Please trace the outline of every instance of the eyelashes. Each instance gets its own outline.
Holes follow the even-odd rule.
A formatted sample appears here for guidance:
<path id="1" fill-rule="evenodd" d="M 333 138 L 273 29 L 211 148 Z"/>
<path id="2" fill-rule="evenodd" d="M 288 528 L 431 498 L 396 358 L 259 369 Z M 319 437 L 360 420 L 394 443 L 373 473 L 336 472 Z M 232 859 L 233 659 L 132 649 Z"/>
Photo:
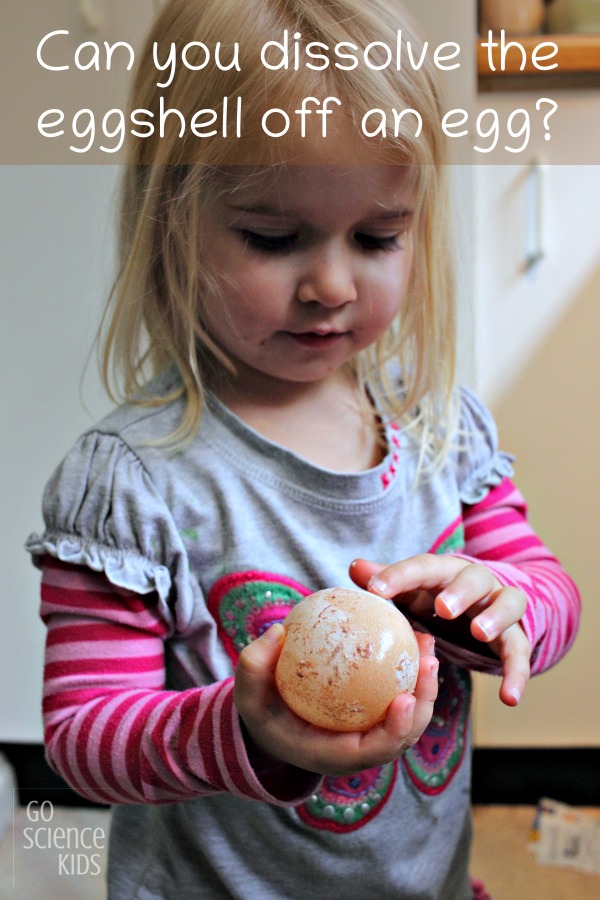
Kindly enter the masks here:
<path id="1" fill-rule="evenodd" d="M 273 254 L 279 254 L 291 253 L 300 245 L 300 237 L 296 234 L 276 235 L 266 235 L 259 232 L 246 229 L 238 231 L 243 238 L 245 245 L 255 250 Z M 403 249 L 400 240 L 406 233 L 409 228 L 404 228 L 396 234 L 387 236 L 379 236 L 358 232 L 354 235 L 354 239 L 361 249 L 373 252 L 389 252 Z"/>
<path id="2" fill-rule="evenodd" d="M 381 237 L 365 234 L 359 234 L 355 235 L 355 239 L 359 242 L 362 248 L 366 250 L 381 251 L 391 251 L 401 249 L 400 238 L 406 233 L 403 231 L 390 236 Z"/>
<path id="3" fill-rule="evenodd" d="M 291 235 L 271 236 L 248 230 L 241 230 L 240 233 L 243 238 L 246 245 L 253 249 L 269 253 L 290 253 L 293 249 L 294 243 L 297 239 L 295 235 Z"/>

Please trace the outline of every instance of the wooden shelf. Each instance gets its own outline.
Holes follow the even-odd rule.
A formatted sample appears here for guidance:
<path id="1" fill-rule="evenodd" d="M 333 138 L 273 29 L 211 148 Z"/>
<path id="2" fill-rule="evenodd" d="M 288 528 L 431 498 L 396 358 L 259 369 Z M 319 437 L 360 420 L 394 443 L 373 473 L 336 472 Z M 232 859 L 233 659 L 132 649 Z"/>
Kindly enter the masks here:
<path id="1" fill-rule="evenodd" d="M 555 86 L 596 87 L 600 80 L 600 34 L 573 34 L 565 35 L 540 34 L 532 36 L 507 36 L 504 41 L 517 41 L 525 49 L 527 58 L 524 68 L 520 69 L 522 62 L 522 53 L 516 48 L 507 48 L 505 56 L 505 69 L 501 70 L 500 47 L 493 47 L 492 60 L 494 70 L 490 67 L 488 47 L 481 44 L 488 39 L 479 36 L 476 42 L 477 66 L 480 88 L 484 90 L 521 89 L 550 80 Z M 550 59 L 541 59 L 551 48 L 541 48 L 539 60 L 540 64 L 557 63 L 557 68 L 542 70 L 532 64 L 532 54 L 535 47 L 544 42 L 554 42 L 558 47 L 558 53 Z M 494 36 L 494 40 L 499 42 L 499 37 Z"/>

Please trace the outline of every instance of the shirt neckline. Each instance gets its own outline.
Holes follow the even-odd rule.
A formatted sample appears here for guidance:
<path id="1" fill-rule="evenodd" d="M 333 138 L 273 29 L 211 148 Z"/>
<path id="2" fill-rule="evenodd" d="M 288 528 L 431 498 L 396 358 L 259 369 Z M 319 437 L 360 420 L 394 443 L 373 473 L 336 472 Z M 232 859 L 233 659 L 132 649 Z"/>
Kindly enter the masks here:
<path id="1" fill-rule="evenodd" d="M 394 423 L 383 420 L 387 451 L 381 462 L 370 469 L 354 472 L 339 472 L 321 467 L 281 445 L 263 436 L 234 413 L 213 392 L 207 392 L 205 413 L 211 420 L 212 428 L 201 429 L 207 442 L 222 456 L 239 469 L 254 479 L 319 507 L 349 507 L 380 502 L 394 490 L 406 469 L 405 459 L 400 465 L 400 431 Z"/>

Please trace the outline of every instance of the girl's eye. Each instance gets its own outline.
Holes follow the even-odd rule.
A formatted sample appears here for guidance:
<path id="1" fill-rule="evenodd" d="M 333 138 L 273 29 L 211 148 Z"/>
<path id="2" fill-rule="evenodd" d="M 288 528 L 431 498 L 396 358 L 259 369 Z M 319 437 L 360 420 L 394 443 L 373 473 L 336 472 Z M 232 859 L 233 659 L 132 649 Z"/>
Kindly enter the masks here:
<path id="1" fill-rule="evenodd" d="M 360 244 L 362 248 L 368 251 L 393 251 L 402 249 L 402 240 L 410 230 L 412 222 L 412 212 L 408 210 L 402 213 L 400 227 L 396 234 L 380 236 L 362 232 L 355 233 L 355 240 Z"/>
<path id="2" fill-rule="evenodd" d="M 391 251 L 401 249 L 401 245 L 399 241 L 401 234 L 400 232 L 390 236 L 382 236 L 382 237 L 361 233 L 355 234 L 355 239 L 361 246 L 364 250 L 381 251 Z"/>
<path id="3" fill-rule="evenodd" d="M 297 237 L 295 234 L 275 235 L 266 235 L 253 231 L 243 229 L 240 233 L 244 240 L 246 245 L 258 250 L 272 253 L 285 252 L 290 252 Z"/>
<path id="4" fill-rule="evenodd" d="M 280 253 L 291 253 L 297 246 L 300 236 L 295 233 L 276 235 L 270 235 L 248 229 L 240 229 L 239 232 L 246 246 L 258 251 L 275 254 Z M 406 232 L 406 228 L 395 234 L 386 236 L 380 236 L 359 232 L 355 233 L 354 239 L 363 250 L 376 252 L 381 251 L 392 251 L 401 249 L 400 239 Z"/>

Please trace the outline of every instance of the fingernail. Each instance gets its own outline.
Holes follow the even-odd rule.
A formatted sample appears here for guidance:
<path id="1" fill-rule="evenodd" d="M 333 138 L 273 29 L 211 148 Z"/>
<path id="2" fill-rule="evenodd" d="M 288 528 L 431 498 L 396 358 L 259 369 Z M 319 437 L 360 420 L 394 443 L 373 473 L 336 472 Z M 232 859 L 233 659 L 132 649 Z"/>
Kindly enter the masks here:
<path id="1" fill-rule="evenodd" d="M 374 591 L 378 593 L 386 593 L 388 589 L 387 583 L 378 577 L 374 576 L 369 580 L 368 585 L 369 590 Z"/>
<path id="2" fill-rule="evenodd" d="M 496 633 L 496 623 L 494 619 L 486 616 L 482 616 L 477 619 L 477 623 L 486 636 L 490 640 L 495 637 Z"/>
<path id="3" fill-rule="evenodd" d="M 264 634 L 265 638 L 271 643 L 275 644 L 279 643 L 285 631 L 283 624 L 279 623 L 274 623 Z"/>
<path id="4" fill-rule="evenodd" d="M 430 673 L 429 671 L 430 676 L 434 676 L 436 675 L 439 668 L 439 662 L 436 658 L 430 665 L 429 670 L 430 668 Z"/>
<path id="5" fill-rule="evenodd" d="M 413 714 L 416 703 L 416 699 L 412 696 L 410 696 L 407 703 L 405 705 L 404 710 L 404 714 L 405 718 L 411 718 Z"/>
<path id="6" fill-rule="evenodd" d="M 456 616 L 460 610 L 460 600 L 454 595 L 443 592 L 438 595 L 438 599 L 442 601 L 448 611 L 452 616 Z"/>
<path id="7" fill-rule="evenodd" d="M 515 701 L 517 705 L 521 702 L 522 695 L 521 691 L 517 688 L 513 688 L 510 692 L 510 696 L 512 696 Z"/>

